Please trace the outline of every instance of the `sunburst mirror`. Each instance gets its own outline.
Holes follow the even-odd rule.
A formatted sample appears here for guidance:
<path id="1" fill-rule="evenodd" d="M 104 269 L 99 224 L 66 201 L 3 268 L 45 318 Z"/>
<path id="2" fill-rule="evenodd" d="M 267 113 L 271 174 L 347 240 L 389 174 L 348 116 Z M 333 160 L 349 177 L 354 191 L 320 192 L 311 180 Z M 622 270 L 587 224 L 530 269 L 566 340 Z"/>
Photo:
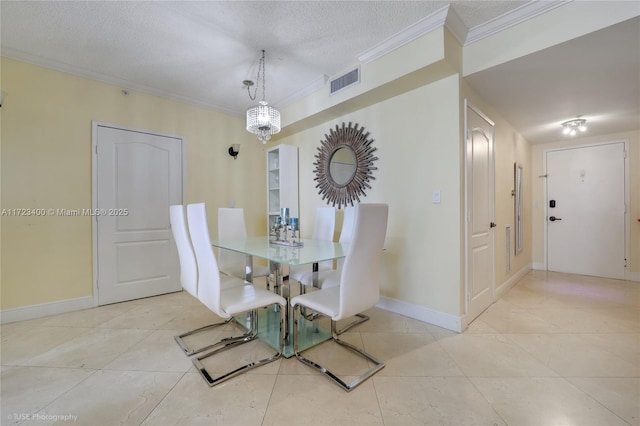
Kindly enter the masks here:
<path id="1" fill-rule="evenodd" d="M 328 204 L 336 205 L 340 208 L 350 203 L 353 207 L 355 201 L 360 202 L 360 196 L 365 196 L 365 189 L 371 189 L 369 181 L 375 179 L 371 173 L 378 168 L 373 166 L 374 161 L 379 159 L 372 154 L 378 149 L 372 146 L 374 140 L 369 138 L 369 132 L 365 133 L 364 128 L 350 122 L 347 127 L 343 122 L 341 126 L 336 125 L 334 129 L 330 129 L 329 134 L 325 134 L 320 146 L 314 163 L 318 192 Z"/>

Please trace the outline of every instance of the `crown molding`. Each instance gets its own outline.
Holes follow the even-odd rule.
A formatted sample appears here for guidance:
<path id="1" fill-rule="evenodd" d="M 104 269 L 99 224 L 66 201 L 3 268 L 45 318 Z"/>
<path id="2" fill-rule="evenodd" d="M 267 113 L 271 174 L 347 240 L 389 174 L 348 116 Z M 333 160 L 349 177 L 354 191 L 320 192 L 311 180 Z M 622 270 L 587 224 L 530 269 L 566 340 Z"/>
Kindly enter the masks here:
<path id="1" fill-rule="evenodd" d="M 554 0 L 552 1 L 530 1 L 521 6 L 491 20 L 474 27 L 469 30 L 463 45 L 465 46 L 473 43 L 526 21 L 570 2 L 573 0 Z"/>
<path id="2" fill-rule="evenodd" d="M 447 5 L 428 16 L 424 18 L 400 32 L 388 38 L 382 42 L 358 55 L 357 59 L 361 62 L 366 64 L 375 60 L 426 34 L 438 28 L 444 26 L 450 6 Z"/>
<path id="3" fill-rule="evenodd" d="M 468 29 L 463 22 L 459 16 L 453 8 L 449 8 L 447 16 L 446 15 L 445 25 L 458 41 L 463 46 L 468 33 Z"/>

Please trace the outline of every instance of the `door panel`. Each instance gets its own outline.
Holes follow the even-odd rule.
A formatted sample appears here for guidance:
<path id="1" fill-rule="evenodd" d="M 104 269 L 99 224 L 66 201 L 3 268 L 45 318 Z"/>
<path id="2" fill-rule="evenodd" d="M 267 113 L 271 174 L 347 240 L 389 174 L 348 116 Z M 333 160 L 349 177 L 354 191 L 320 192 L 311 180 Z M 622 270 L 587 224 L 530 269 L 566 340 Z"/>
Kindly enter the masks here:
<path id="1" fill-rule="evenodd" d="M 493 233 L 491 225 L 494 213 L 494 188 L 493 151 L 494 147 L 493 134 L 493 123 L 472 107 L 466 106 L 467 116 L 466 128 L 467 132 L 466 151 L 467 225 L 466 229 L 467 247 L 466 259 L 467 281 L 466 285 L 467 297 L 467 318 L 470 323 L 494 301 L 494 248 Z"/>
<path id="2" fill-rule="evenodd" d="M 181 139 L 97 125 L 97 207 L 102 213 L 97 218 L 97 260 L 98 292 L 100 305 L 156 295 L 180 290 L 178 258 L 169 223 L 169 205 L 182 203 L 182 143 Z"/>
<path id="3" fill-rule="evenodd" d="M 547 246 L 548 270 L 611 278 L 624 279 L 625 237 L 625 174 L 624 143 L 608 144 L 547 152 L 547 198 L 549 202 L 547 209 Z M 555 203 L 555 207 L 549 207 L 552 199 Z"/>

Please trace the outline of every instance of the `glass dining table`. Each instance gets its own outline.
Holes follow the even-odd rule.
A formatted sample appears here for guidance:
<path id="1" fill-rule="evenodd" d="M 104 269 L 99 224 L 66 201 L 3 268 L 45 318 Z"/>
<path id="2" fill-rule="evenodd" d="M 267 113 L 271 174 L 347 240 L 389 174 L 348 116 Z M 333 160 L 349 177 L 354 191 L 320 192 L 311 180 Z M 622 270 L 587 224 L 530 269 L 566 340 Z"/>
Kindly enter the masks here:
<path id="1" fill-rule="evenodd" d="M 293 324 L 292 311 L 289 304 L 291 296 L 289 281 L 285 279 L 286 267 L 290 266 L 309 265 L 309 271 L 313 271 L 314 283 L 317 279 L 318 263 L 346 257 L 347 244 L 307 239 L 299 239 L 303 246 L 293 246 L 274 244 L 273 237 L 263 236 L 237 240 L 213 240 L 212 245 L 217 248 L 244 254 L 246 261 L 246 281 L 253 282 L 251 271 L 254 257 L 267 260 L 270 268 L 270 275 L 267 279 L 267 288 L 273 287 L 273 291 L 283 296 L 287 301 L 285 320 L 285 346 L 283 355 L 288 358 L 294 355 L 293 342 L 290 333 Z M 300 334 L 298 342 L 299 350 L 303 350 L 327 340 L 331 337 L 330 329 L 319 326 L 316 320 L 307 319 L 304 315 L 300 315 Z M 259 338 L 276 349 L 278 348 L 278 338 L 279 312 L 273 309 L 262 309 L 258 311 Z M 242 325 L 246 324 L 246 317 L 237 317 L 236 321 Z"/>

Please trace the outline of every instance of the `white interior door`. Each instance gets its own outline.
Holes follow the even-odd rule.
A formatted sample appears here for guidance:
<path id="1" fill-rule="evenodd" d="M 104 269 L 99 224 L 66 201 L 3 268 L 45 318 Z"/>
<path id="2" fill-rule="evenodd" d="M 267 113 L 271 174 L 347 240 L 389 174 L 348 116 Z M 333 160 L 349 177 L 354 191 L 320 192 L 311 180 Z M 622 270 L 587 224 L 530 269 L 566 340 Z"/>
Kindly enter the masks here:
<path id="1" fill-rule="evenodd" d="M 547 248 L 548 270 L 611 278 L 624 279 L 625 257 L 625 147 L 623 142 L 546 152 L 547 172 Z"/>
<path id="2" fill-rule="evenodd" d="M 494 298 L 495 283 L 494 274 L 494 205 L 494 123 L 471 105 L 466 106 L 466 210 L 467 214 L 466 235 L 466 282 L 467 319 L 469 323 L 492 304 Z"/>
<path id="3" fill-rule="evenodd" d="M 96 238 L 96 256 L 98 301 L 100 305 L 151 296 L 181 290 L 178 258 L 169 223 L 169 205 L 182 203 L 182 139 L 110 127 L 103 125 L 93 125 L 96 135 L 95 182 Z"/>

